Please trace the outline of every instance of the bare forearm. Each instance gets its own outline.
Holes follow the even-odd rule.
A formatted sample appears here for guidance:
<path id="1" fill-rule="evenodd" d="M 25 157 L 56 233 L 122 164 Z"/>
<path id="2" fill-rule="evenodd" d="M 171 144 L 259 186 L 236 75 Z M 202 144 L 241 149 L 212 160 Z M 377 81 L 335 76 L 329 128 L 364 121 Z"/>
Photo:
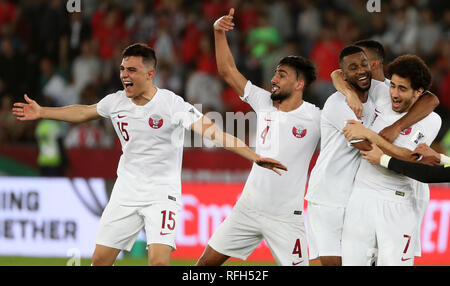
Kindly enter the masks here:
<path id="1" fill-rule="evenodd" d="M 59 107 L 42 107 L 40 111 L 40 116 L 41 118 L 57 120 L 75 123 L 80 123 L 99 118 L 100 116 L 96 111 L 95 105 L 88 106 L 86 105 L 69 105 L 71 106 Z"/>
<path id="2" fill-rule="evenodd" d="M 225 76 L 232 71 L 237 69 L 235 62 L 230 49 L 227 40 L 225 31 L 220 31 L 214 30 L 215 40 L 215 47 L 216 59 L 218 71 L 221 76 Z"/>
<path id="3" fill-rule="evenodd" d="M 251 150 L 245 143 L 238 138 L 227 133 L 221 132 L 219 132 L 213 141 L 218 145 L 229 151 L 233 152 L 253 162 L 255 162 L 259 157 L 256 153 Z"/>
<path id="4" fill-rule="evenodd" d="M 390 143 L 373 131 L 368 129 L 366 138 L 371 142 L 377 145 L 386 154 L 395 158 L 408 161 L 414 161 L 417 159 L 416 158 L 413 154 L 413 152 L 405 148 L 400 147 Z"/>

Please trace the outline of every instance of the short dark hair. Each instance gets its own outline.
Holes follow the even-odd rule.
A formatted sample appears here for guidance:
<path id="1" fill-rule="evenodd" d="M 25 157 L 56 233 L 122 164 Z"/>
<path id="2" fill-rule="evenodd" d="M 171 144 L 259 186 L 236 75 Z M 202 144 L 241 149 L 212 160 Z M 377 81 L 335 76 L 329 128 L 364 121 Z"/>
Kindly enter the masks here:
<path id="1" fill-rule="evenodd" d="M 305 87 L 309 86 L 312 83 L 316 80 L 316 71 L 315 67 L 312 63 L 312 62 L 305 58 L 300 56 L 296 56 L 290 55 L 292 56 L 287 56 L 283 58 L 279 61 L 278 65 L 285 65 L 295 69 L 295 70 L 297 74 L 297 78 L 301 75 L 302 75 L 305 81 Z"/>
<path id="2" fill-rule="evenodd" d="M 359 47 L 363 47 L 375 53 L 378 59 L 384 62 L 385 56 L 385 51 L 383 46 L 380 42 L 373 40 L 368 39 L 364 40 L 361 40 L 354 43 L 354 45 Z"/>
<path id="3" fill-rule="evenodd" d="M 390 79 L 394 74 L 399 76 L 410 80 L 411 87 L 415 90 L 422 88 L 425 90 L 429 89 L 431 85 L 431 73 L 429 69 L 423 60 L 419 57 L 415 55 L 410 54 L 406 54 L 398 57 L 392 62 L 388 66 L 387 72 Z"/>
<path id="4" fill-rule="evenodd" d="M 132 56 L 138 57 L 142 57 L 144 64 L 151 64 L 156 69 L 157 61 L 155 52 L 152 48 L 145 44 L 141 43 L 135 43 L 125 48 L 122 54 L 122 58 L 124 58 Z"/>
<path id="5" fill-rule="evenodd" d="M 351 46 L 346 46 L 346 47 L 342 49 L 339 55 L 339 64 L 341 65 L 343 58 L 347 56 L 355 54 L 361 52 L 365 54 L 363 50 L 359 47 L 354 45 L 349 45 Z"/>

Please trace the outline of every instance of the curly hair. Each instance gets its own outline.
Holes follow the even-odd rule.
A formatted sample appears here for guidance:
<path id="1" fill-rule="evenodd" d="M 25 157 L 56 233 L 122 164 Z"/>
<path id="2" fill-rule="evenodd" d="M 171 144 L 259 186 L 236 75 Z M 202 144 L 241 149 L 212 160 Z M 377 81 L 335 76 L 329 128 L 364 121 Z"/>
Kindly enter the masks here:
<path id="1" fill-rule="evenodd" d="M 305 81 L 305 87 L 309 86 L 312 83 L 316 80 L 316 71 L 315 67 L 312 63 L 312 62 L 305 58 L 300 56 L 288 56 L 281 59 L 278 65 L 286 65 L 295 69 L 297 74 L 297 78 L 301 75 L 302 75 Z"/>
<path id="2" fill-rule="evenodd" d="M 415 55 L 408 54 L 397 57 L 393 62 L 388 65 L 387 73 L 390 78 L 395 74 L 403 78 L 406 78 L 410 80 L 411 87 L 415 90 L 422 88 L 425 90 L 429 89 L 431 85 L 431 79 L 432 79 L 430 70 L 422 59 Z"/>

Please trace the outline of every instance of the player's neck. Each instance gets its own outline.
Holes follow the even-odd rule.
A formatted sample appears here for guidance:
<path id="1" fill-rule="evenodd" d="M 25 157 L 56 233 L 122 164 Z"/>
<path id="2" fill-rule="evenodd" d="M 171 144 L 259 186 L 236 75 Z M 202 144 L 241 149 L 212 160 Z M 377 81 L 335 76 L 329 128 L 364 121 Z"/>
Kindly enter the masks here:
<path id="1" fill-rule="evenodd" d="M 147 91 L 137 96 L 132 98 L 132 102 L 137 105 L 140 106 L 142 106 L 146 104 L 153 99 L 157 91 L 156 87 L 152 85 L 147 89 L 145 90 Z"/>
<path id="2" fill-rule="evenodd" d="M 364 91 L 358 90 L 355 92 L 357 93 L 359 98 L 361 102 L 362 103 L 366 103 L 367 101 L 369 92 L 368 91 Z"/>
<path id="3" fill-rule="evenodd" d="M 273 101 L 273 106 L 279 110 L 285 112 L 289 112 L 295 110 L 300 107 L 303 103 L 302 94 L 293 94 L 290 97 L 280 102 L 281 101 Z"/>

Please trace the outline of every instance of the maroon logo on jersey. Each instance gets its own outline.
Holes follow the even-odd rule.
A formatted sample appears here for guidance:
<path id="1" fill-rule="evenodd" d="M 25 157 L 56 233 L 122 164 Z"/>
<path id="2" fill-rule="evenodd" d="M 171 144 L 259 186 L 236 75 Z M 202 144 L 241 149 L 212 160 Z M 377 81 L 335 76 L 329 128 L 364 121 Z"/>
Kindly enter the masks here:
<path id="1" fill-rule="evenodd" d="M 163 123 L 163 119 L 158 115 L 152 114 L 149 119 L 149 123 L 150 127 L 154 129 L 158 129 L 162 127 Z"/>
<path id="2" fill-rule="evenodd" d="M 411 133 L 412 129 L 410 126 L 409 128 L 407 128 L 401 131 L 400 134 L 403 135 L 409 135 Z"/>
<path id="3" fill-rule="evenodd" d="M 304 127 L 297 125 L 299 126 L 294 126 L 292 130 L 293 135 L 297 138 L 302 138 L 306 135 L 307 131 L 307 129 L 303 128 Z"/>

